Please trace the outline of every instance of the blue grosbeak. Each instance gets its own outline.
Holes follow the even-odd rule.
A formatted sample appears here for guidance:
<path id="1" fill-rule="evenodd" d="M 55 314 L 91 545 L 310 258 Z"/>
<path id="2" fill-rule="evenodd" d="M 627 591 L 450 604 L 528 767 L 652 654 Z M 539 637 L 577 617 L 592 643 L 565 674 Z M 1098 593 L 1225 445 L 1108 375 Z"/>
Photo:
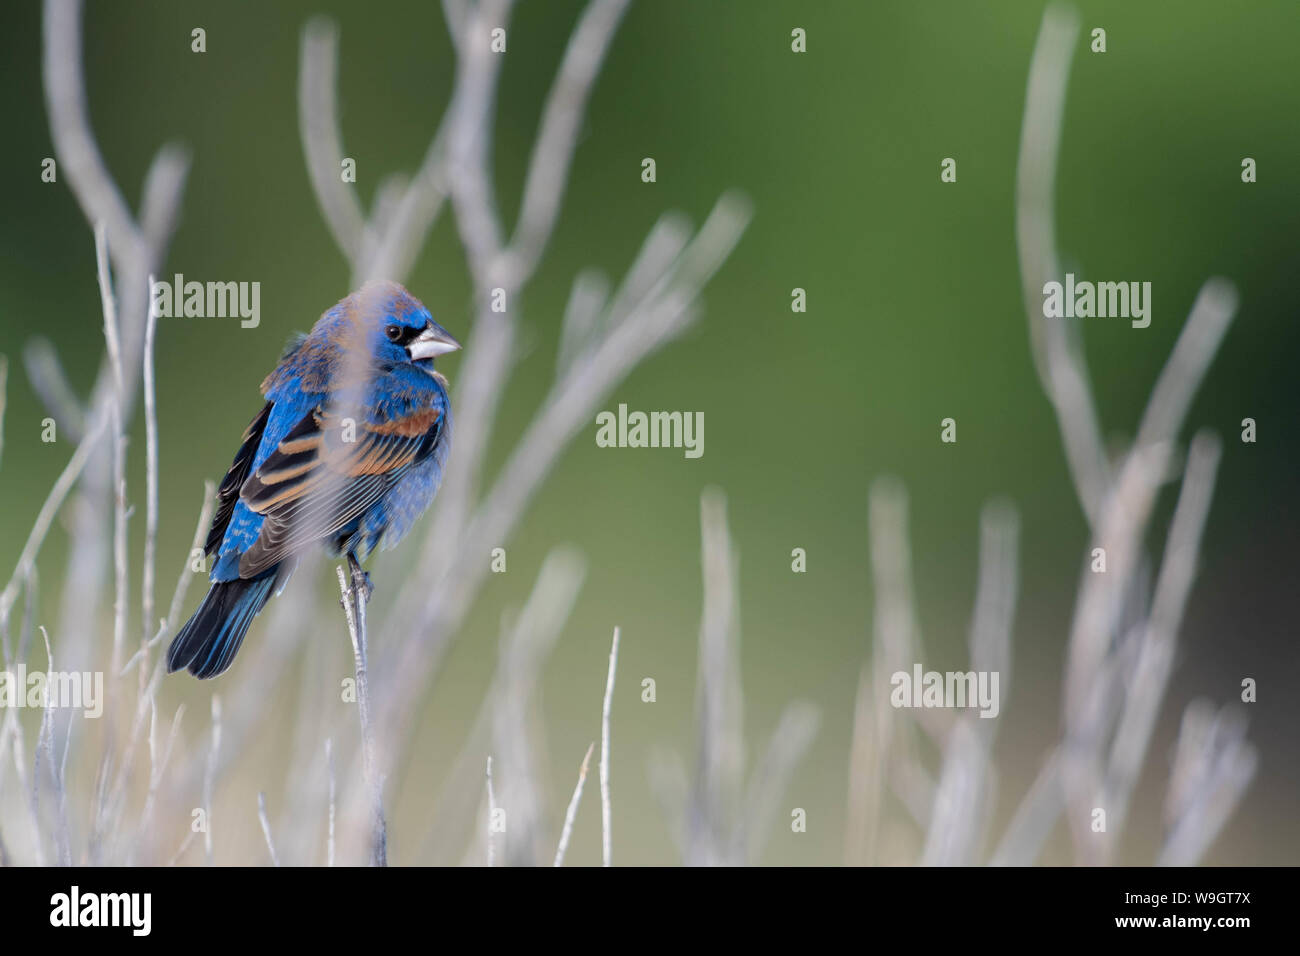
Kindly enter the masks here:
<path id="1" fill-rule="evenodd" d="M 216 556 L 206 598 L 169 645 L 168 672 L 186 668 L 198 678 L 213 678 L 229 668 L 251 623 L 272 595 L 283 589 L 302 551 L 319 542 L 354 565 L 376 547 L 390 547 L 403 537 L 436 495 L 450 443 L 452 422 L 446 380 L 433 369 L 434 357 L 458 349 L 460 344 L 432 319 L 428 309 L 396 282 L 370 282 L 325 313 L 309 333 L 290 343 L 275 370 L 261 384 L 267 402 L 245 431 L 240 448 L 217 493 L 217 505 L 204 553 Z"/>

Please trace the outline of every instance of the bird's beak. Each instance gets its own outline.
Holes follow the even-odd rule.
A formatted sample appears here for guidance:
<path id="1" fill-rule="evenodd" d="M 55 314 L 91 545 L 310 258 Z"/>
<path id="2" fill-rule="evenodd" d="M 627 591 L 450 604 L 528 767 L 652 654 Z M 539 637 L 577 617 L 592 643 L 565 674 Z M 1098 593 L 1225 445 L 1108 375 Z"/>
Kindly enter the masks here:
<path id="1" fill-rule="evenodd" d="M 458 350 L 462 347 L 460 343 L 438 324 L 431 321 L 417 337 L 409 342 L 407 348 L 412 360 L 417 361 L 431 358 Z"/>

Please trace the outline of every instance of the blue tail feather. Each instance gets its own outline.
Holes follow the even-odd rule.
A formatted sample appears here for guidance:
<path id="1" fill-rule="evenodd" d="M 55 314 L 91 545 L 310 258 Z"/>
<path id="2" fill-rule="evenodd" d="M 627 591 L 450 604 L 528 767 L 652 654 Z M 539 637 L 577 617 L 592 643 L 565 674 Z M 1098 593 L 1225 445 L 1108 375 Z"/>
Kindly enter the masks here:
<path id="1" fill-rule="evenodd" d="M 169 673 L 186 667 L 192 675 L 202 679 L 216 677 L 229 668 L 254 618 L 263 608 L 275 587 L 278 575 L 274 571 L 256 579 L 214 583 L 198 609 L 177 634 L 169 647 L 167 664 Z"/>

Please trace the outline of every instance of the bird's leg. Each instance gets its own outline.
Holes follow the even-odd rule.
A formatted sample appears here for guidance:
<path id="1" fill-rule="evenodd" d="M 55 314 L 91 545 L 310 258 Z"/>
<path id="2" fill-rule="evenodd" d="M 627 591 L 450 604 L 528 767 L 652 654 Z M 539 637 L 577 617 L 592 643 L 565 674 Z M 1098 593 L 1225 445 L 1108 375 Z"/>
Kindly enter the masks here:
<path id="1" fill-rule="evenodd" d="M 361 566 L 354 552 L 348 551 L 347 558 L 353 589 L 360 589 L 363 596 L 363 600 L 368 603 L 374 589 L 370 576 Z"/>

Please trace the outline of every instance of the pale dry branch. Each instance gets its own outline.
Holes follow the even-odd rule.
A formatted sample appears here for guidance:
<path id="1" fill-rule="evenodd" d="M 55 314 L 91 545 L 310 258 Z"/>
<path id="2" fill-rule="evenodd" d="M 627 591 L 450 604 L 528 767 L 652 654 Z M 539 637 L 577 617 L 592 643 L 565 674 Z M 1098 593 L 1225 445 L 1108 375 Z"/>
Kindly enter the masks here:
<path id="1" fill-rule="evenodd" d="M 341 598 L 354 655 L 357 699 L 362 741 L 363 771 L 371 803 L 371 866 L 387 866 L 387 829 L 383 806 L 382 783 L 375 756 L 373 730 L 371 721 L 366 622 L 366 609 L 369 585 L 365 573 L 349 554 L 350 582 L 341 565 L 336 568 L 341 592 Z"/>
<path id="2" fill-rule="evenodd" d="M 265 792 L 258 792 L 258 815 L 266 846 L 273 866 L 279 867 L 280 863 L 272 837 L 270 825 L 267 814 L 265 796 Z"/>
<path id="3" fill-rule="evenodd" d="M 573 611 L 586 574 L 585 561 L 576 549 L 560 546 L 547 553 L 526 604 L 503 635 L 500 665 L 484 702 L 484 722 L 491 724 L 492 749 L 499 775 L 503 771 L 502 803 L 508 806 L 510 821 L 500 856 L 506 865 L 541 865 L 549 856 L 549 835 L 543 830 L 547 814 L 537 763 L 541 750 L 542 729 L 536 706 L 544 666 Z M 478 734 L 471 734 L 466 749 L 476 747 Z"/>
<path id="4" fill-rule="evenodd" d="M 409 623 L 403 633 L 411 635 L 385 685 L 394 689 L 385 699 L 385 719 L 381 722 L 391 739 L 401 739 L 414 700 L 429 683 L 489 571 L 483 561 L 450 561 L 454 554 L 480 554 L 507 542 L 542 482 L 598 402 L 644 358 L 683 331 L 697 315 L 694 305 L 701 289 L 734 248 L 751 215 L 747 200 L 730 193 L 720 199 L 708 219 L 676 262 L 666 262 L 657 289 L 625 316 L 611 317 L 602 340 L 556 383 L 506 462 L 492 488 L 471 512 L 466 494 L 466 451 L 458 437 L 418 569 L 407 581 L 389 621 Z M 500 392 L 492 383 L 501 381 L 490 374 L 480 380 L 472 368 L 478 338 L 472 341 L 462 376 L 473 385 Z M 457 405 L 457 436 L 466 434 L 464 405 Z M 490 348 L 505 347 L 505 341 L 494 341 Z"/>
<path id="5" fill-rule="evenodd" d="M 23 360 L 29 383 L 49 414 L 54 419 L 66 438 L 74 445 L 79 443 L 85 432 L 87 411 L 71 385 L 55 350 L 49 340 L 41 337 L 32 337 L 24 347 Z"/>
<path id="6" fill-rule="evenodd" d="M 148 312 L 143 363 L 143 384 L 146 431 L 146 516 L 142 579 L 142 621 L 141 652 L 144 656 L 140 671 L 142 686 L 148 667 L 149 640 L 154 628 L 154 583 L 158 518 L 158 435 L 156 406 L 154 358 L 157 321 L 156 310 L 151 307 Z M 150 276 L 150 287 L 154 279 Z"/>
<path id="7" fill-rule="evenodd" d="M 486 865 L 492 868 L 495 864 L 495 841 L 494 836 L 497 812 L 497 805 L 494 791 L 492 769 L 492 756 L 488 755 L 486 765 L 486 787 L 488 806 L 488 815 L 486 841 L 487 848 L 486 857 Z"/>
<path id="8" fill-rule="evenodd" d="M 951 866 L 974 864 L 980 851 L 991 806 L 993 769 L 990 756 L 997 724 L 996 714 L 991 718 L 967 715 L 959 717 L 943 744 L 943 762 L 926 826 L 926 840 L 922 858 L 924 865 Z M 978 675 L 998 675 L 996 707 L 999 713 L 1005 705 L 1011 654 L 1011 643 L 1018 578 L 1018 514 L 1007 502 L 992 502 L 982 510 L 981 521 L 979 577 L 970 635 L 971 670 Z"/>
<path id="9" fill-rule="evenodd" d="M 897 478 L 887 476 L 877 479 L 870 489 L 868 507 L 869 544 L 874 587 L 873 638 L 870 677 L 865 670 L 860 680 L 851 772 L 863 776 L 850 781 L 852 840 L 846 851 L 855 853 L 854 862 L 875 863 L 882 810 L 889 769 L 910 746 L 910 727 L 899 719 L 884 688 L 891 674 L 906 670 L 919 656 L 919 634 L 912 587 L 910 547 L 907 530 L 908 499 L 905 488 Z M 875 717 L 875 730 L 869 737 L 864 725 L 868 712 Z"/>
<path id="10" fill-rule="evenodd" d="M 564 821 L 555 856 L 553 866 L 558 867 L 562 866 L 571 836 L 574 823 L 588 772 L 589 761 L 596 743 L 592 742 L 587 749 L 580 767 L 578 778 L 572 795 L 566 810 Z"/>
<path id="11" fill-rule="evenodd" d="M 110 407 L 114 442 L 112 470 L 113 526 L 112 539 L 115 587 L 114 594 L 114 625 L 110 669 L 113 674 L 121 673 L 129 609 L 128 604 L 128 536 L 127 523 L 129 516 L 126 487 L 126 438 L 119 401 L 115 397 Z"/>
<path id="12" fill-rule="evenodd" d="M 1205 701 L 1194 701 L 1185 712 L 1175 753 L 1174 764 L 1166 807 L 1167 836 L 1157 863 L 1162 866 L 1188 866 L 1196 864 L 1218 836 L 1252 779 L 1258 764 L 1258 756 L 1254 747 L 1245 741 L 1245 718 L 1226 707 L 1216 714 L 1213 705 Z"/>
<path id="13" fill-rule="evenodd" d="M 629 0 L 590 0 L 570 37 L 561 65 L 549 93 L 528 169 L 519 219 L 507 251 L 502 285 L 516 288 L 524 276 L 531 275 L 541 257 L 559 214 L 568 175 L 589 96 L 615 32 L 627 8 Z"/>
<path id="14" fill-rule="evenodd" d="M 816 736 L 820 723 L 820 711 L 808 702 L 795 701 L 786 707 L 771 738 L 767 749 L 756 767 L 748 785 L 742 810 L 733 837 L 732 859 L 749 864 L 757 862 L 777 816 L 778 805 L 794 778 L 796 768 L 807 752 Z"/>
<path id="15" fill-rule="evenodd" d="M 738 802 L 743 774 L 743 702 L 738 663 L 738 606 L 736 558 L 727 525 L 725 496 L 718 489 L 707 489 L 701 497 L 701 556 L 704 598 L 700 624 L 698 677 L 696 695 L 697 748 L 695 770 L 686 814 L 688 863 L 711 865 L 726 862 L 731 845 L 727 821 L 728 810 Z"/>
<path id="16" fill-rule="evenodd" d="M 1191 445 L 1183 485 L 1170 527 L 1150 618 L 1143 630 L 1138 658 L 1129 683 L 1136 689 L 1128 694 L 1111 747 L 1102 806 L 1108 811 L 1108 853 L 1113 853 L 1115 840 L 1123 829 L 1129 804 L 1153 732 L 1172 668 L 1176 643 L 1195 571 L 1202 535 L 1212 498 L 1220 452 L 1218 440 L 1208 433 L 1199 433 Z"/>
<path id="17" fill-rule="evenodd" d="M 607 867 L 612 866 L 612 820 L 610 782 L 611 739 L 610 730 L 610 720 L 617 662 L 620 632 L 619 628 L 615 627 L 612 640 L 605 692 L 602 707 L 601 734 L 601 753 L 599 769 L 602 815 L 602 866 Z"/>
<path id="18" fill-rule="evenodd" d="M 873 839 L 878 817 L 873 799 L 878 803 L 882 780 L 888 779 L 884 775 L 876 776 L 881 761 L 877 757 L 876 737 L 879 724 L 872 721 L 875 698 L 872 688 L 873 673 L 869 665 L 864 665 L 860 671 L 855 699 L 850 751 L 846 820 L 843 862 L 847 866 L 862 866 L 872 861 L 867 848 Z"/>
<path id="19" fill-rule="evenodd" d="M 497 762 L 507 761 L 507 801 L 511 806 L 512 830 L 520 839 L 508 841 L 522 848 L 511 859 L 526 865 L 535 865 L 543 859 L 539 846 L 543 814 L 533 758 L 528 749 L 536 746 L 539 722 L 532 710 L 544 667 L 572 611 L 585 576 L 585 561 L 577 550 L 561 546 L 548 552 L 521 613 L 504 623 L 498 666 L 460 751 L 447 774 L 436 803 L 437 812 L 422 843 L 436 864 L 441 864 L 454 849 L 447 839 L 465 832 L 455 824 L 478 811 L 479 762 L 484 748 L 497 750 Z"/>
<path id="20" fill-rule="evenodd" d="M 37 555 L 53 520 L 63 502 L 80 476 L 101 435 L 109 424 L 109 416 L 100 416 L 90 433 L 84 437 L 52 488 L 40 510 L 23 548 L 13 574 L 0 595 L 0 623 L 7 624 L 11 610 L 23 583 L 32 573 Z"/>
<path id="21" fill-rule="evenodd" d="M 142 236 L 103 161 L 91 130 L 86 102 L 81 41 L 81 0 L 45 0 L 43 23 L 43 81 L 52 139 L 66 178 L 88 222 L 104 222 L 116 243 L 139 244 L 143 242 Z"/>
<path id="22" fill-rule="evenodd" d="M 128 852 L 126 866 L 134 865 L 138 848 L 144 843 L 149 827 L 155 822 L 153 817 L 158 792 L 174 749 L 184 711 L 183 703 L 177 709 L 174 715 L 165 748 L 160 754 L 158 746 L 156 720 L 157 714 L 156 705 L 152 708 L 148 743 L 149 747 L 150 765 L 148 788 L 136 831 L 135 840 Z"/>
<path id="23" fill-rule="evenodd" d="M 1053 211 L 1056 172 L 1069 70 L 1079 26 L 1077 14 L 1069 7 L 1055 3 L 1046 9 L 1030 65 L 1017 170 L 1016 197 L 1016 233 L 1023 293 L 1034 359 L 1040 382 L 1055 411 L 1074 485 L 1085 514 L 1094 525 L 1104 492 L 1109 482 L 1109 469 L 1082 351 L 1063 324 L 1043 317 L 1042 292 L 1045 283 L 1061 279 L 1056 243 Z"/>
<path id="24" fill-rule="evenodd" d="M 1017 230 L 1023 294 L 1039 378 L 1057 416 L 1076 491 L 1092 529 L 1093 555 L 1104 555 L 1105 572 L 1084 567 L 1069 638 L 1063 713 L 1066 733 L 1017 811 L 993 861 L 1028 864 L 1036 858 L 1062 810 L 1067 809 L 1078 858 L 1100 863 L 1113 848 L 1113 839 L 1098 841 L 1088 828 L 1088 807 L 1107 804 L 1121 826 L 1172 662 L 1172 643 L 1190 582 L 1186 541 L 1197 540 L 1213 479 L 1203 441 L 1195 450 L 1171 533 L 1182 542 L 1173 563 L 1162 570 L 1157 599 L 1161 609 L 1150 608 L 1147 566 L 1143 545 L 1158 491 L 1168 475 L 1182 421 L 1236 309 L 1236 292 L 1226 280 L 1212 278 L 1203 286 L 1145 408 L 1133 446 L 1120 460 L 1115 474 L 1103 450 L 1079 334 L 1073 326 L 1041 316 L 1041 286 L 1061 277 L 1055 247 L 1052 205 L 1069 64 L 1078 28 L 1078 15 L 1064 6 L 1047 9 L 1031 63 L 1023 124 L 1017 188 Z M 1120 679 L 1137 666 L 1141 680 Z"/>
<path id="25" fill-rule="evenodd" d="M 325 746 L 328 774 L 328 817 L 327 840 L 327 865 L 332 868 L 335 864 L 336 794 L 336 773 L 332 742 L 332 738 L 326 738 Z"/>
<path id="26" fill-rule="evenodd" d="M 221 697 L 215 693 L 211 700 L 211 730 L 210 745 L 202 785 L 202 797 L 206 815 L 204 834 L 204 846 L 208 866 L 214 865 L 214 850 L 212 837 L 215 783 L 221 746 L 222 726 L 222 716 Z"/>
<path id="27" fill-rule="evenodd" d="M 298 91 L 300 136 L 303 144 L 309 179 L 319 205 L 335 241 L 350 262 L 358 255 L 364 225 L 361 204 L 354 189 L 342 180 L 343 145 L 338 124 L 337 91 L 338 36 L 334 24 L 323 18 L 315 18 L 308 23 L 302 34 Z"/>

